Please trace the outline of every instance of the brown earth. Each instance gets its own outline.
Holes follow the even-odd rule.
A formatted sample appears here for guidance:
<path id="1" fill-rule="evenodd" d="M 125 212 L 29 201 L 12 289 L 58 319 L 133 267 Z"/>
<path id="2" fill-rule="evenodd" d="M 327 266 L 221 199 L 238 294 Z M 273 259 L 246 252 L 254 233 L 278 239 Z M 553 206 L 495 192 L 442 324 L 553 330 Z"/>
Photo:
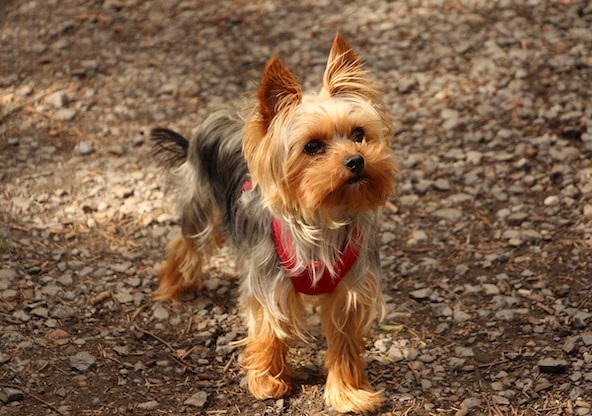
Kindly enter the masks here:
<path id="1" fill-rule="evenodd" d="M 225 252 L 214 259 L 204 290 L 182 302 L 156 303 L 150 299 L 156 287 L 155 268 L 177 226 L 161 174 L 144 136 L 150 127 L 164 124 L 187 134 L 216 105 L 239 98 L 255 86 L 265 63 L 272 54 L 279 54 L 308 87 L 317 86 L 332 37 L 338 28 L 348 37 L 381 83 L 397 123 L 396 146 L 403 169 L 399 192 L 385 213 L 383 256 L 388 313 L 368 342 L 368 369 L 372 382 L 386 393 L 382 415 L 592 415 L 592 224 L 591 37 L 592 9 L 587 1 L 391 1 L 385 2 L 219 1 L 57 0 L 43 1 L 3 0 L 0 11 L 0 415 L 241 414 L 334 415 L 323 403 L 323 340 L 293 348 L 291 358 L 300 373 L 286 399 L 257 401 L 246 392 L 239 362 L 240 351 L 227 345 L 245 334 L 236 305 L 236 271 Z"/>

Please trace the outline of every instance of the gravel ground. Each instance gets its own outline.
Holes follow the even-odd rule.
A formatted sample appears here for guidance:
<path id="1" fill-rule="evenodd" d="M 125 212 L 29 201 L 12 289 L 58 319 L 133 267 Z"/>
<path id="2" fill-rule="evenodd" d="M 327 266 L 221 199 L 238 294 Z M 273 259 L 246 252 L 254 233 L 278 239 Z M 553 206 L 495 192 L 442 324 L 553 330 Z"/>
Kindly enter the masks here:
<path id="1" fill-rule="evenodd" d="M 267 58 L 277 53 L 309 88 L 317 88 L 332 38 L 338 28 L 351 41 L 383 86 L 397 125 L 395 145 L 404 168 L 397 196 L 385 214 L 382 250 L 388 315 L 368 341 L 367 358 L 370 377 L 388 398 L 381 415 L 592 415 L 592 4 L 585 0 L 421 0 L 373 2 L 331 1 L 268 1 L 4 0 L 0 11 L 0 415 L 113 415 L 117 414 L 292 415 L 335 414 L 323 404 L 323 340 L 292 349 L 292 361 L 303 370 L 288 398 L 258 402 L 246 393 L 237 350 L 228 345 L 246 334 L 236 307 L 236 270 L 224 252 L 214 259 L 203 291 L 180 302 L 156 303 L 149 298 L 156 288 L 155 265 L 164 259 L 164 247 L 176 231 L 177 221 L 159 169 L 150 157 L 145 135 L 151 126 L 167 125 L 187 134 L 214 106 L 241 97 L 256 85 Z"/>

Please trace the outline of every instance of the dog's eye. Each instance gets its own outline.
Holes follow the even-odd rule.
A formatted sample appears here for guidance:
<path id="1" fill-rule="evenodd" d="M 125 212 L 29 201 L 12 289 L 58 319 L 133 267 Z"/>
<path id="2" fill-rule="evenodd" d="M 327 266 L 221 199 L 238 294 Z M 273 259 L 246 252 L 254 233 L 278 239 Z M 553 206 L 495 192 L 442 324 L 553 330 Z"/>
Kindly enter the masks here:
<path id="1" fill-rule="evenodd" d="M 360 143 L 365 139 L 365 132 L 363 128 L 361 127 L 356 127 L 352 129 L 351 136 L 351 140 L 355 142 Z"/>
<path id="2" fill-rule="evenodd" d="M 306 144 L 304 148 L 304 152 L 310 155 L 316 155 L 323 152 L 325 147 L 324 143 L 320 140 L 316 139 L 313 139 Z"/>

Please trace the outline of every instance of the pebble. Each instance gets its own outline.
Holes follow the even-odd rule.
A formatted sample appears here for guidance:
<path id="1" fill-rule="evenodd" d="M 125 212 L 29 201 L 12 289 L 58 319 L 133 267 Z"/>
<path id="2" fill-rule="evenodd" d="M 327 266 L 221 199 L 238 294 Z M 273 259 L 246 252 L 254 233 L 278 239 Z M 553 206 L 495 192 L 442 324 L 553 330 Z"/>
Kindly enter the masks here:
<path id="1" fill-rule="evenodd" d="M 70 108 L 61 108 L 57 110 L 56 110 L 54 114 L 54 118 L 58 120 L 65 121 L 69 121 L 73 120 L 76 116 L 78 112 L 74 109 Z M 85 154 L 81 151 L 79 147 L 79 151 L 83 154 Z"/>
<path id="2" fill-rule="evenodd" d="M 545 358 L 538 361 L 537 365 L 541 372 L 548 373 L 564 373 L 568 369 L 569 365 L 566 360 L 550 358 Z"/>
<path id="3" fill-rule="evenodd" d="M 498 286 L 493 284 L 485 283 L 481 286 L 483 286 L 484 293 L 487 295 L 498 295 L 500 294 L 500 290 Z"/>
<path id="4" fill-rule="evenodd" d="M 70 102 L 70 98 L 67 92 L 68 91 L 57 91 L 45 97 L 45 101 L 50 104 L 54 107 L 58 109 L 60 109 L 64 107 Z"/>
<path id="5" fill-rule="evenodd" d="M 12 281 L 16 278 L 17 274 L 17 272 L 13 269 L 0 269 L 0 280 Z"/>
<path id="6" fill-rule="evenodd" d="M 440 219 L 448 221 L 455 221 L 459 220 L 462 216 L 462 212 L 458 209 L 454 208 L 443 208 L 437 210 L 432 213 L 433 216 Z"/>
<path id="7" fill-rule="evenodd" d="M 427 240 L 428 240 L 428 234 L 423 230 L 413 230 L 411 236 L 414 241 L 419 242 L 423 242 Z"/>
<path id="8" fill-rule="evenodd" d="M 206 403 L 208 398 L 208 394 L 204 391 L 200 391 L 192 395 L 191 397 L 184 401 L 184 404 L 187 405 L 199 408 L 203 408 Z"/>
<path id="9" fill-rule="evenodd" d="M 409 296 L 413 298 L 413 299 L 420 300 L 428 299 L 431 295 L 433 291 L 433 289 L 429 288 L 422 288 L 424 289 L 420 289 L 409 292 Z"/>
<path id="10" fill-rule="evenodd" d="M 567 336 L 565 340 L 562 347 L 562 350 L 566 353 L 570 354 L 575 350 L 576 344 L 579 338 L 579 336 Z"/>
<path id="11" fill-rule="evenodd" d="M 24 322 L 28 322 L 31 318 L 32 317 L 23 310 L 18 310 L 12 314 L 14 318 Z"/>
<path id="12" fill-rule="evenodd" d="M 78 150 L 79 154 L 85 156 L 94 153 L 94 147 L 92 143 L 88 141 L 81 141 L 78 145 Z"/>
<path id="13" fill-rule="evenodd" d="M 592 346 L 592 332 L 585 332 L 580 335 L 580 336 L 584 345 L 588 346 Z"/>
<path id="14" fill-rule="evenodd" d="M 159 320 L 168 320 L 169 318 L 169 313 L 167 309 L 162 306 L 163 305 L 158 304 L 155 308 L 153 314 L 154 317 Z"/>
<path id="15" fill-rule="evenodd" d="M 433 182 L 433 186 L 436 190 L 441 191 L 447 191 L 451 189 L 450 181 L 447 179 L 437 179 L 437 180 Z"/>
<path id="16" fill-rule="evenodd" d="M 460 346 L 454 348 L 454 353 L 459 357 L 466 358 L 470 357 L 474 357 L 475 355 L 472 348 L 466 347 L 460 347 Z"/>
<path id="17" fill-rule="evenodd" d="M 85 372 L 95 367 L 96 365 L 96 358 L 87 352 L 79 352 L 69 358 L 70 366 L 80 372 Z"/>
<path id="18" fill-rule="evenodd" d="M 17 389 L 9 387 L 4 387 L 0 389 L 0 401 L 6 404 L 21 401 L 25 398 L 23 392 Z"/>
<path id="19" fill-rule="evenodd" d="M 460 310 L 454 310 L 453 313 L 453 318 L 455 322 L 465 322 L 471 320 L 472 316 L 468 313 L 464 311 Z"/>
<path id="20" fill-rule="evenodd" d="M 155 400 L 150 400 L 152 401 L 148 401 L 140 403 L 137 406 L 138 409 L 145 410 L 154 410 L 158 408 L 159 406 L 159 402 Z"/>

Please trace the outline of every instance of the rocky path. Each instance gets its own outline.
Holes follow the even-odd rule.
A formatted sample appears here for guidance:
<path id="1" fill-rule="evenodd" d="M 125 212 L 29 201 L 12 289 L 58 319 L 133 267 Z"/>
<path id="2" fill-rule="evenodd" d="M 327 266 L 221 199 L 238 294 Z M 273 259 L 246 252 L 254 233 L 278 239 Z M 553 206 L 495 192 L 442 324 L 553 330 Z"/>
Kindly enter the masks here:
<path id="1" fill-rule="evenodd" d="M 155 268 L 178 225 L 161 172 L 149 155 L 145 134 L 151 126 L 165 125 L 187 133 L 215 106 L 241 97 L 256 85 L 265 61 L 277 53 L 310 89 L 318 86 L 331 40 L 338 29 L 348 37 L 383 86 L 397 125 L 395 145 L 403 167 L 398 196 L 386 210 L 382 244 L 388 314 L 368 342 L 367 362 L 372 380 L 389 398 L 382 415 L 592 415 L 592 5 L 586 0 L 469 1 L 465 0 L 362 2 L 338 1 L 271 1 L 7 0 L 0 3 L 0 415 L 113 415 L 117 414 L 292 415 L 335 414 L 323 404 L 323 341 L 296 346 L 290 358 L 302 372 L 288 398 L 258 402 L 247 395 L 239 362 L 240 350 L 228 346 L 246 334 L 236 307 L 236 271 L 225 252 L 214 258 L 203 292 L 180 303 L 154 303 L 150 297 L 155 288 Z"/>

